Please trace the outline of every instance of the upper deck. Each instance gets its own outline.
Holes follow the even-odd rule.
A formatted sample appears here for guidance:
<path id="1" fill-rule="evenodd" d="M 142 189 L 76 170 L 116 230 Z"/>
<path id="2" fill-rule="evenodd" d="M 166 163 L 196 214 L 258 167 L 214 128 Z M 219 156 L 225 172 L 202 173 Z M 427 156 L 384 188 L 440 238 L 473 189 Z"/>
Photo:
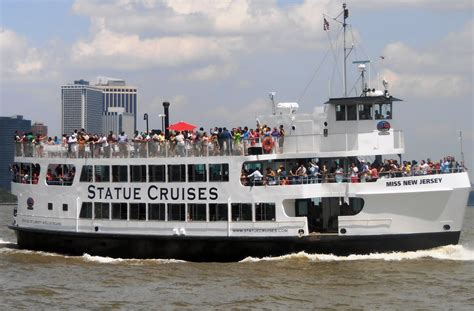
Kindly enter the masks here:
<path id="1" fill-rule="evenodd" d="M 15 144 L 15 156 L 31 158 L 159 158 L 182 157 L 267 155 L 291 156 L 300 155 L 305 156 L 310 154 L 314 157 L 355 156 L 363 156 L 404 153 L 404 140 L 402 131 L 390 130 L 386 132 L 374 131 L 362 133 L 328 134 L 288 135 L 284 137 L 275 137 L 269 136 L 252 139 L 217 139 L 206 141 L 198 141 L 186 140 L 183 144 L 167 141 L 129 141 L 125 143 L 103 143 L 91 142 L 81 145 L 77 143 L 69 144 L 54 144 L 19 142 Z"/>

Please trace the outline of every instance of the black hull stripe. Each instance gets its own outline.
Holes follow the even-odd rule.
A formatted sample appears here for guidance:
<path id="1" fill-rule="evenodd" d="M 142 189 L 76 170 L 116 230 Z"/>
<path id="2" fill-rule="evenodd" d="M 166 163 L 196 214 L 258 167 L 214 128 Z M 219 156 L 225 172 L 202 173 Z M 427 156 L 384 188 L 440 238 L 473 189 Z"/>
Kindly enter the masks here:
<path id="1" fill-rule="evenodd" d="M 180 259 L 190 261 L 215 261 L 224 262 L 241 260 L 249 256 L 255 257 L 278 256 L 303 251 L 312 254 L 332 254 L 342 256 L 353 254 L 363 254 L 399 251 L 414 251 L 459 243 L 460 232 L 446 232 L 388 235 L 356 236 L 346 236 L 328 235 L 299 237 L 205 237 L 171 236 L 125 235 L 111 234 L 64 232 L 29 229 L 10 226 L 16 232 L 19 248 L 33 250 L 53 252 L 70 255 L 81 255 L 85 253 L 96 256 L 106 256 L 116 258 L 130 258 L 145 259 L 149 258 Z"/>

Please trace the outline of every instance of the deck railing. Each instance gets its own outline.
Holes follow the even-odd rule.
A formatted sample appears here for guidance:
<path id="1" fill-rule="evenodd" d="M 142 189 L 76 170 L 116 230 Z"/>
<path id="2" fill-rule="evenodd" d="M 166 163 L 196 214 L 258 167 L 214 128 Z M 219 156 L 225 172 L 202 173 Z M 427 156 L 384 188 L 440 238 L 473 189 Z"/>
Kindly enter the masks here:
<path id="1" fill-rule="evenodd" d="M 403 177 L 427 177 L 431 175 L 442 174 L 448 174 L 466 172 L 466 168 L 462 167 L 455 167 L 457 168 L 439 169 L 431 169 L 428 171 L 415 170 L 408 172 L 396 171 L 384 172 L 380 172 L 378 176 L 374 178 L 364 174 L 359 174 L 355 177 L 349 173 L 336 173 L 320 174 L 312 176 L 288 176 L 284 177 L 280 176 L 265 176 L 261 178 L 257 178 L 241 177 L 241 183 L 245 186 L 270 186 L 293 185 L 328 183 L 354 183 L 375 182 L 379 180 Z"/>
<path id="2" fill-rule="evenodd" d="M 400 150 L 404 148 L 402 131 L 392 131 L 390 135 L 378 135 L 377 132 L 350 134 L 312 135 L 292 135 L 284 137 L 263 137 L 252 139 L 235 140 L 231 139 L 216 139 L 204 142 L 187 140 L 182 143 L 166 141 L 131 141 L 120 143 L 102 143 L 90 142 L 83 144 L 76 143 L 66 144 L 58 144 L 19 142 L 15 143 L 15 155 L 19 157 L 48 158 L 156 158 L 179 157 L 225 156 L 239 156 L 265 154 L 320 152 L 330 152 L 376 150 Z"/>

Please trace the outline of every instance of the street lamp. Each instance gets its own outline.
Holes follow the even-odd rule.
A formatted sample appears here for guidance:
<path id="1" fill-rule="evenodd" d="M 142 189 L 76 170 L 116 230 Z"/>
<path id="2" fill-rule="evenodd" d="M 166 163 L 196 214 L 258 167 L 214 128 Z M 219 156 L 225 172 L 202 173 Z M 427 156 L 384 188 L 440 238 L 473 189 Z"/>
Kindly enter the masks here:
<path id="1" fill-rule="evenodd" d="M 145 113 L 143 119 L 146 120 L 146 133 L 148 134 L 149 129 L 148 122 L 148 115 L 149 114 Z"/>
<path id="2" fill-rule="evenodd" d="M 165 132 L 164 125 L 164 119 L 166 116 L 166 114 L 159 114 L 158 117 L 160 117 L 162 121 L 162 130 L 163 134 Z"/>

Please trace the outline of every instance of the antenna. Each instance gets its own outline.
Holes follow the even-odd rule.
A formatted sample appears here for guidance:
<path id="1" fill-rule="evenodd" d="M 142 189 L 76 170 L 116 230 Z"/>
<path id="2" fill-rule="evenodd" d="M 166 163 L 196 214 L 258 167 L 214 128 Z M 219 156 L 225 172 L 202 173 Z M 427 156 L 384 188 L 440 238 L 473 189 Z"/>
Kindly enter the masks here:
<path id="1" fill-rule="evenodd" d="M 365 78 L 366 64 L 370 64 L 370 60 L 363 60 L 361 61 L 355 61 L 351 62 L 354 64 L 358 64 L 358 68 L 361 73 L 361 78 L 362 84 L 361 88 L 362 92 L 363 95 L 365 93 L 368 87 L 365 81 Z M 370 72 L 370 66 L 369 68 L 369 74 Z M 369 75 L 369 81 L 370 79 L 370 73 Z"/>
<path id="2" fill-rule="evenodd" d="M 347 80 L 346 63 L 347 57 L 348 57 L 346 45 L 346 25 L 347 27 L 346 20 L 349 16 L 349 12 L 346 7 L 346 3 L 343 3 L 343 50 L 344 54 L 343 67 L 343 80 L 344 86 L 343 84 L 344 92 L 344 97 L 347 97 Z"/>
<path id="3" fill-rule="evenodd" d="M 276 92 L 270 92 L 269 95 L 269 97 L 272 102 L 272 114 L 274 115 L 276 114 L 276 110 L 275 105 L 274 98 L 276 94 Z"/>

